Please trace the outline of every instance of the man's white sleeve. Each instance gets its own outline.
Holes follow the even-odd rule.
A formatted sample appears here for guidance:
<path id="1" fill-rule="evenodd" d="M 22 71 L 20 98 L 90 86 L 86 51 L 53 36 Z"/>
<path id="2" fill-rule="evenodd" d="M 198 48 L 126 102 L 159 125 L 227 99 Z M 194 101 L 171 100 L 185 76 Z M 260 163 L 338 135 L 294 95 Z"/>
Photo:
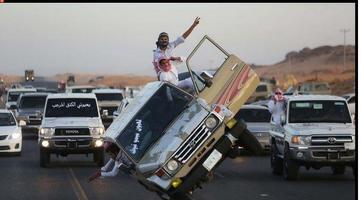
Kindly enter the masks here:
<path id="1" fill-rule="evenodd" d="M 101 172 L 101 176 L 104 177 L 113 177 L 117 175 L 119 171 L 119 167 L 116 165 L 114 165 L 113 169 L 111 171 L 107 172 Z"/>
<path id="2" fill-rule="evenodd" d="M 101 171 L 108 171 L 110 166 L 112 165 L 113 162 L 114 164 L 114 159 L 110 158 L 108 162 L 106 164 L 106 166 L 105 164 L 102 168 L 101 166 Z"/>
<path id="3" fill-rule="evenodd" d="M 179 37 L 174 41 L 169 44 L 174 47 L 174 48 L 178 46 L 180 44 L 184 43 L 185 41 L 184 37 L 182 36 Z"/>
<path id="4" fill-rule="evenodd" d="M 268 103 L 268 109 L 271 114 L 274 112 L 275 105 L 273 100 L 270 100 Z"/>

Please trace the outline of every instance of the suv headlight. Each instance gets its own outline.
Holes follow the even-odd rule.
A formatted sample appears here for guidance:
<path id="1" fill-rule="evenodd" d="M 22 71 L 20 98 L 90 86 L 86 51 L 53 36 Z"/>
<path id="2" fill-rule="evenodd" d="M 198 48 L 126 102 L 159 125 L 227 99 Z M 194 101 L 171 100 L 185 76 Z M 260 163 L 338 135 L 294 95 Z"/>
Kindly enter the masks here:
<path id="1" fill-rule="evenodd" d="M 174 160 L 170 160 L 167 164 L 166 166 L 169 171 L 172 172 L 178 169 L 179 165 L 177 161 Z"/>
<path id="2" fill-rule="evenodd" d="M 55 130 L 54 128 L 41 128 L 39 132 L 40 134 L 40 136 L 52 136 L 54 134 Z"/>
<path id="3" fill-rule="evenodd" d="M 205 120 L 205 124 L 208 129 L 212 129 L 216 127 L 218 123 L 218 119 L 214 116 L 212 115 L 210 116 Z"/>
<path id="4" fill-rule="evenodd" d="M 311 136 L 292 136 L 291 141 L 293 144 L 300 145 L 310 145 L 311 143 Z"/>
<path id="5" fill-rule="evenodd" d="M 104 128 L 102 127 L 93 127 L 88 129 L 90 129 L 90 134 L 93 135 L 102 135 L 104 132 Z"/>
<path id="6" fill-rule="evenodd" d="M 17 139 L 21 137 L 21 133 L 17 132 L 15 132 L 13 133 L 9 136 L 10 141 L 12 139 Z"/>

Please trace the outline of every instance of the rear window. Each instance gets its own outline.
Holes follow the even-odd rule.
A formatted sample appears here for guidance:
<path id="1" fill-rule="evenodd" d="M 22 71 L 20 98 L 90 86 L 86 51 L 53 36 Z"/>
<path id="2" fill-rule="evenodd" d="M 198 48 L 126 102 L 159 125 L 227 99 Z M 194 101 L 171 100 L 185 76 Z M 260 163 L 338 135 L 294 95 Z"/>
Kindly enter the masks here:
<path id="1" fill-rule="evenodd" d="M 123 95 L 120 93 L 97 93 L 95 94 L 96 96 L 98 101 L 121 101 L 123 99 Z"/>
<path id="2" fill-rule="evenodd" d="M 29 97 L 22 97 L 20 101 L 19 107 L 20 109 L 33 108 L 44 108 L 46 100 L 46 96 L 31 96 L 33 97 L 27 96 Z"/>
<path id="3" fill-rule="evenodd" d="M 63 98 L 59 99 L 48 99 L 46 107 L 45 116 L 46 117 L 97 117 L 99 116 L 98 112 L 98 108 L 96 103 L 96 99 L 92 98 Z"/>
<path id="4" fill-rule="evenodd" d="M 270 112 L 266 109 L 240 109 L 235 118 L 238 120 L 242 119 L 246 122 L 270 122 L 271 116 Z"/>

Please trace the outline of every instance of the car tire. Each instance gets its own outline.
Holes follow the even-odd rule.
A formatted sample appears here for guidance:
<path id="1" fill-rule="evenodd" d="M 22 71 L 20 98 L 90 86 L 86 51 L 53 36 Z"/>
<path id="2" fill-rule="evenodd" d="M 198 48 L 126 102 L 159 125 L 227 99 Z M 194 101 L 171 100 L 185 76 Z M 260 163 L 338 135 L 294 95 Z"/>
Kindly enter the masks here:
<path id="1" fill-rule="evenodd" d="M 282 159 L 277 156 L 278 155 L 278 151 L 275 143 L 272 143 L 270 151 L 270 159 L 271 163 L 272 173 L 276 175 L 282 175 L 283 170 L 283 166 Z"/>
<path id="2" fill-rule="evenodd" d="M 345 173 L 345 168 L 347 167 L 343 166 L 333 166 L 331 167 L 333 175 L 341 175 Z"/>
<path id="3" fill-rule="evenodd" d="M 49 165 L 50 159 L 50 151 L 49 153 L 46 149 L 40 148 L 40 166 L 43 167 L 47 167 L 48 163 Z"/>
<path id="4" fill-rule="evenodd" d="M 299 165 L 295 161 L 290 158 L 288 145 L 286 143 L 284 151 L 283 168 L 283 177 L 287 180 L 293 181 L 298 179 L 299 173 Z"/>
<path id="5" fill-rule="evenodd" d="M 94 151 L 93 158 L 94 162 L 96 163 L 98 167 L 102 167 L 104 164 L 104 151 L 105 150 L 102 149 Z"/>

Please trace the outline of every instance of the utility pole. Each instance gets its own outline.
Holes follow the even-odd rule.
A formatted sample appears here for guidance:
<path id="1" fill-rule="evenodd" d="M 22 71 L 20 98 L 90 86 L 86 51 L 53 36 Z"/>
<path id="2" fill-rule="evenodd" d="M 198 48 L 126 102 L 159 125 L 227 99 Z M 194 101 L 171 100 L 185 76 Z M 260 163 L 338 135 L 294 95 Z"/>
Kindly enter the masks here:
<path id="1" fill-rule="evenodd" d="M 346 33 L 350 31 L 350 29 L 341 29 L 340 31 L 344 33 L 344 51 L 343 66 L 344 71 L 346 68 L 345 64 L 346 66 Z"/>

